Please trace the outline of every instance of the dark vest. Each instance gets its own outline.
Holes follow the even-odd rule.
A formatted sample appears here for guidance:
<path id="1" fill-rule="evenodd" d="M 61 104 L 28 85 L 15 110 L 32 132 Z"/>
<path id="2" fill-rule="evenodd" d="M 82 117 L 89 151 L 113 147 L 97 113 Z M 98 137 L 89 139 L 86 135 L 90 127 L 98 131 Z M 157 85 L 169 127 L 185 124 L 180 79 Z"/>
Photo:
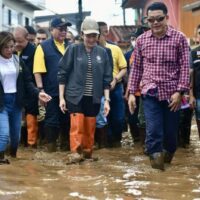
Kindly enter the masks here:
<path id="1" fill-rule="evenodd" d="M 52 96 L 58 96 L 59 94 L 59 86 L 57 78 L 58 68 L 58 64 L 63 55 L 62 54 L 58 49 L 55 44 L 53 38 L 51 38 L 41 43 L 41 46 L 43 50 L 44 54 L 45 64 L 47 72 L 47 73 L 42 74 L 42 76 L 43 86 L 46 93 Z M 67 47 L 67 43 L 65 41 L 65 48 Z"/>

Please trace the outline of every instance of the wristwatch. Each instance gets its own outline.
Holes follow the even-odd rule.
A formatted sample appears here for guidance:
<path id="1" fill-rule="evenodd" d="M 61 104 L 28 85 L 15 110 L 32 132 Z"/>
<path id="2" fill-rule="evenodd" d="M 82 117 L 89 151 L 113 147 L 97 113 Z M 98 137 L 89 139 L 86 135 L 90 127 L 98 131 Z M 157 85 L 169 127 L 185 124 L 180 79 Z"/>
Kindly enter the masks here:
<path id="1" fill-rule="evenodd" d="M 40 92 L 45 89 L 42 87 L 38 87 L 38 89 Z"/>
<path id="2" fill-rule="evenodd" d="M 180 93 L 181 96 L 184 95 L 185 91 L 178 91 L 176 92 Z"/>
<path id="3" fill-rule="evenodd" d="M 110 102 L 110 98 L 104 98 L 104 101 L 106 101 Z"/>

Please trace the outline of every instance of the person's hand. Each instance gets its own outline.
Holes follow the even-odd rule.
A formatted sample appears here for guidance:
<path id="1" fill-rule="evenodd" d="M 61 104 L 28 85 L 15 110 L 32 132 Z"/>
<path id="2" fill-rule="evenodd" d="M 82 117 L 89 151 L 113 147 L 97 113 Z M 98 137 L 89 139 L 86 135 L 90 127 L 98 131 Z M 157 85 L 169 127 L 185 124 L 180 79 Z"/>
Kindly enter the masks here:
<path id="1" fill-rule="evenodd" d="M 113 90 L 115 87 L 117 83 L 117 79 L 115 77 L 110 84 L 110 85 L 111 88 L 109 89 Z"/>
<path id="2" fill-rule="evenodd" d="M 124 95 L 124 99 L 127 101 L 128 101 L 129 93 L 128 89 L 127 88 Z"/>
<path id="3" fill-rule="evenodd" d="M 60 101 L 59 106 L 62 112 L 65 113 L 67 111 L 66 102 L 64 98 L 60 99 Z"/>
<path id="4" fill-rule="evenodd" d="M 52 98 L 52 97 L 44 92 L 40 91 L 42 92 L 39 92 L 39 100 L 41 105 L 46 105 L 46 103 L 48 103 Z"/>
<path id="5" fill-rule="evenodd" d="M 132 94 L 130 94 L 128 100 L 128 104 L 130 113 L 133 114 L 136 108 L 136 99 L 134 95 Z"/>
<path id="6" fill-rule="evenodd" d="M 106 118 L 109 113 L 110 109 L 110 105 L 108 100 L 105 100 L 104 105 L 104 115 Z"/>
<path id="7" fill-rule="evenodd" d="M 175 112 L 180 108 L 182 95 L 178 92 L 176 92 L 171 96 L 169 104 L 170 110 L 170 111 L 174 111 Z"/>
<path id="8" fill-rule="evenodd" d="M 189 99 L 190 108 L 194 109 L 196 106 L 196 100 L 194 96 L 192 94 L 191 96 L 190 94 Z"/>

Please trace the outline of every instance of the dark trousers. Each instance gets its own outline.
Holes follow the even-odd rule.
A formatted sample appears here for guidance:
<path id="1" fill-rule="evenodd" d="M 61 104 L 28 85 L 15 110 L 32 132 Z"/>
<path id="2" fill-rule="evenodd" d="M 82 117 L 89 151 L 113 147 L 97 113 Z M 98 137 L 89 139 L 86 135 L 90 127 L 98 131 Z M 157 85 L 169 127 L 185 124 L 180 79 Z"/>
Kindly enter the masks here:
<path id="1" fill-rule="evenodd" d="M 49 143 L 54 142 L 56 141 L 58 137 L 60 132 L 61 132 L 61 134 L 66 136 L 66 138 L 69 138 L 70 120 L 69 114 L 68 112 L 65 114 L 62 113 L 59 107 L 59 98 L 57 95 L 56 97 L 52 97 L 52 100 L 49 102 L 48 103 L 46 107 L 46 111 L 44 123 L 47 140 Z"/>
<path id="2" fill-rule="evenodd" d="M 177 135 L 179 124 L 179 111 L 175 112 L 171 112 L 169 107 L 167 106 L 169 105 L 167 101 L 159 101 L 156 97 L 152 97 L 147 95 L 143 98 L 144 107 L 144 111 L 146 122 L 146 139 L 145 143 L 147 150 L 148 153 L 151 154 L 158 152 L 163 152 L 163 150 L 165 150 L 171 153 L 175 153 L 177 146 Z"/>
<path id="3" fill-rule="evenodd" d="M 178 134 L 179 138 L 179 145 L 184 147 L 186 145 L 190 143 L 191 124 L 193 114 L 193 110 L 191 108 L 187 108 L 180 111 L 180 115 L 179 132 Z"/>
<path id="4" fill-rule="evenodd" d="M 125 106 L 123 96 L 123 85 L 120 83 L 118 83 L 114 89 L 114 90 L 111 91 L 110 96 L 111 100 L 110 105 L 110 112 L 108 116 L 108 137 L 109 143 L 116 142 L 120 142 L 122 138 L 122 134 L 124 126 L 125 118 Z"/>

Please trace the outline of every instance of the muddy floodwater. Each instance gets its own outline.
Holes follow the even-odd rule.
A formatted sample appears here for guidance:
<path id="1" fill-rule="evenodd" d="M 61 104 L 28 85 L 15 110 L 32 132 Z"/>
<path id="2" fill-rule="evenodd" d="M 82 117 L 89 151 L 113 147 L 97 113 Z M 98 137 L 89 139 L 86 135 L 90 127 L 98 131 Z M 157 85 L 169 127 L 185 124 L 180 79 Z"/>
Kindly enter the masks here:
<path id="1" fill-rule="evenodd" d="M 77 200 L 81 199 L 86 200 L 144 200 L 200 200 L 200 144 L 194 124 L 192 128 L 191 144 L 188 149 L 180 148 L 177 151 L 171 165 L 166 166 L 165 172 L 150 168 L 148 157 L 143 154 L 142 149 L 139 145 L 124 145 L 125 147 L 121 148 L 103 149 L 94 151 L 94 156 L 98 156 L 99 160 L 94 162 L 86 161 L 79 164 L 66 165 L 66 152 L 58 152 L 50 154 L 44 151 L 36 150 L 32 150 L 25 148 L 20 148 L 17 159 L 10 159 L 11 165 L 0 165 L 0 200 Z"/>

